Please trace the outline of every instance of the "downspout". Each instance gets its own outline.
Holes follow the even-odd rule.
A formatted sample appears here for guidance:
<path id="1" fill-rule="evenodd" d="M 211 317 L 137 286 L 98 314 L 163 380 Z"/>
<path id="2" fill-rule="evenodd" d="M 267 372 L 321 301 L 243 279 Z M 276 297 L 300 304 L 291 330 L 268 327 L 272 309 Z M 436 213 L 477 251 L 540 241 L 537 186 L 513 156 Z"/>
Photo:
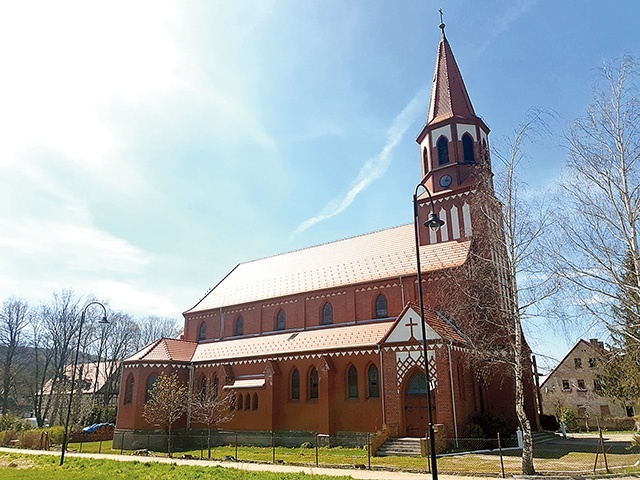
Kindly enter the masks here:
<path id="1" fill-rule="evenodd" d="M 222 339 L 224 335 L 223 336 L 224 330 L 224 315 L 222 307 L 220 307 L 220 339 Z"/>
<path id="2" fill-rule="evenodd" d="M 452 410 L 453 414 L 454 430 L 454 434 L 456 442 L 456 448 L 458 445 L 458 431 L 457 420 L 456 407 L 454 387 L 453 375 L 452 371 L 451 350 L 451 345 L 449 341 L 447 344 L 450 382 L 451 394 Z"/>
<path id="3" fill-rule="evenodd" d="M 189 395 L 191 395 L 193 391 L 194 373 L 194 366 L 192 362 L 188 367 L 189 371 Z M 191 402 L 188 402 L 187 407 L 187 423 L 186 427 L 188 431 L 192 427 L 190 426 L 191 420 Z"/>
<path id="4" fill-rule="evenodd" d="M 399 280 L 401 288 L 401 295 L 403 308 L 406 304 L 405 303 L 405 298 L 404 285 L 402 281 L 402 276 L 399 276 Z"/>
<path id="5" fill-rule="evenodd" d="M 381 395 L 382 413 L 382 426 L 386 425 L 386 419 L 385 398 L 385 393 L 384 389 L 385 387 L 383 361 L 382 350 L 380 345 L 378 345 L 378 350 L 380 362 L 380 391 Z"/>

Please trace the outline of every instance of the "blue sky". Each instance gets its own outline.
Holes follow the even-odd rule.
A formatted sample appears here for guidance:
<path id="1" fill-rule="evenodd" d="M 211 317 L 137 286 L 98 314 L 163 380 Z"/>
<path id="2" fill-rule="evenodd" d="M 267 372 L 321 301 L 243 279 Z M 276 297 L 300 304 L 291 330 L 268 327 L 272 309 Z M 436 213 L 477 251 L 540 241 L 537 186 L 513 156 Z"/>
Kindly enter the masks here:
<path id="1" fill-rule="evenodd" d="M 558 118 L 553 126 L 560 134 L 569 120 L 585 111 L 591 97 L 591 86 L 602 61 L 639 52 L 639 1 L 600 1 L 560 2 L 527 0 L 387 1 L 157 1 L 149 2 L 2 2 L 0 11 L 0 299 L 16 294 L 37 304 L 64 287 L 109 300 L 111 307 L 139 315 L 154 314 L 178 318 L 237 263 L 410 222 L 411 196 L 421 173 L 416 139 L 428 112 L 428 94 L 440 32 L 438 8 L 444 8 L 446 31 L 475 108 L 491 128 L 493 143 L 511 132 L 531 107 L 554 109 Z M 527 181 L 542 192 L 560 176 L 564 155 L 559 138 L 552 138 L 532 149 Z M 563 354 L 576 338 L 591 332 L 578 331 L 551 339 L 532 331 L 532 343 L 541 353 Z"/>

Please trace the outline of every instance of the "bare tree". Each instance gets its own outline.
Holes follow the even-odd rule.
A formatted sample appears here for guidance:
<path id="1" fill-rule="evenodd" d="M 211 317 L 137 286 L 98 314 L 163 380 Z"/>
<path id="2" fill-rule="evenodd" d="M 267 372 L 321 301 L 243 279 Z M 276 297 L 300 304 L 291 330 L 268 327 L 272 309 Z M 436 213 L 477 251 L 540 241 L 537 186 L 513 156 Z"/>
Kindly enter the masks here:
<path id="1" fill-rule="evenodd" d="M 493 150 L 494 157 L 498 159 L 495 178 L 491 176 L 491 169 L 487 166 L 488 155 L 484 156 L 478 167 L 482 179 L 477 186 L 474 202 L 475 214 L 482 228 L 476 229 L 485 233 L 474 236 L 469 261 L 463 270 L 450 271 L 448 277 L 451 290 L 444 291 L 443 295 L 458 299 L 462 294 L 466 301 L 454 303 L 447 312 L 462 328 L 472 342 L 474 367 L 484 382 L 492 382 L 505 377 L 496 373 L 511 370 L 515 395 L 515 413 L 523 435 L 522 474 L 535 474 L 533 461 L 532 430 L 525 408 L 525 389 L 533 386 L 530 357 L 531 351 L 525 339 L 523 324 L 531 315 L 539 314 L 545 300 L 555 291 L 549 271 L 543 269 L 541 239 L 549 218 L 544 202 L 538 202 L 535 195 L 530 195 L 528 185 L 521 179 L 527 145 L 547 131 L 548 112 L 533 109 L 514 131 L 513 136 L 505 140 L 505 148 Z M 496 389 L 502 385 L 491 385 Z"/>
<path id="2" fill-rule="evenodd" d="M 14 372 L 14 359 L 19 347 L 22 345 L 23 338 L 23 334 L 29 322 L 29 304 L 24 300 L 13 297 L 11 297 L 3 302 L 0 312 L 0 346 L 2 346 L 4 351 L 2 367 L 2 415 L 7 414 L 9 401 L 10 390 L 13 384 Z"/>
<path id="3" fill-rule="evenodd" d="M 167 445 L 169 457 L 172 457 L 172 429 L 175 422 L 186 413 L 189 403 L 189 391 L 187 385 L 181 381 L 176 373 L 168 375 L 162 372 L 158 377 L 150 392 L 150 398 L 144 406 L 143 415 L 144 419 L 152 425 L 163 428 L 167 436 Z"/>
<path id="4" fill-rule="evenodd" d="M 173 318 L 156 316 L 150 315 L 137 320 L 136 323 L 138 327 L 138 336 L 136 350 L 138 350 L 151 343 L 159 338 L 175 338 L 180 334 L 181 328 L 177 321 Z"/>
<path id="5" fill-rule="evenodd" d="M 35 363 L 42 366 L 33 379 L 33 401 L 35 415 L 40 425 L 44 423 L 45 417 L 54 420 L 54 415 L 59 417 L 59 423 L 62 423 L 63 401 L 69 387 L 69 381 L 67 377 L 66 366 L 72 358 L 74 339 L 80 323 L 82 300 L 74 295 L 69 289 L 54 293 L 51 303 L 43 305 L 33 317 L 32 326 L 32 340 L 34 344 Z"/>
<path id="6" fill-rule="evenodd" d="M 583 317 L 594 319 L 616 334 L 613 339 L 622 345 L 640 345 L 640 304 L 640 258 L 638 225 L 640 217 L 640 96 L 638 92 L 639 65 L 635 58 L 628 56 L 618 62 L 605 64 L 600 70 L 599 82 L 594 89 L 593 100 L 585 116 L 573 121 L 567 134 L 568 152 L 566 181 L 562 183 L 562 191 L 566 198 L 563 218 L 559 225 L 562 242 L 557 242 L 556 257 L 560 274 L 572 290 Z"/>
<path id="7" fill-rule="evenodd" d="M 211 429 L 231 419 L 235 411 L 231 409 L 231 394 L 226 391 L 218 392 L 218 384 L 207 381 L 205 376 L 199 386 L 199 390 L 192 392 L 190 404 L 191 412 L 191 419 L 198 423 L 204 424 L 207 428 L 207 440 L 208 458 L 211 459 Z"/>

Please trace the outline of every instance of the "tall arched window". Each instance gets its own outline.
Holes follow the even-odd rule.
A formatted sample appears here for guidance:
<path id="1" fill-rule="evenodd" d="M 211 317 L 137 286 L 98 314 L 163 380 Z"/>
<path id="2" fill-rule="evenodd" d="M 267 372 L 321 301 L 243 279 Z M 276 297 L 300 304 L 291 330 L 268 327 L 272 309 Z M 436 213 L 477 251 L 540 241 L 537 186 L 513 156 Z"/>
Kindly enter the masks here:
<path id="1" fill-rule="evenodd" d="M 217 398 L 218 396 L 218 380 L 217 376 L 214 378 L 212 391 L 213 395 L 213 398 Z"/>
<path id="2" fill-rule="evenodd" d="M 441 136 L 437 141 L 438 161 L 439 165 L 444 165 L 449 163 L 448 140 L 445 136 Z"/>
<path id="3" fill-rule="evenodd" d="M 283 309 L 281 309 L 278 313 L 276 323 L 276 330 L 284 330 L 286 326 L 286 317 L 285 313 Z"/>
<path id="4" fill-rule="evenodd" d="M 124 404 L 128 404 L 132 403 L 135 381 L 134 376 L 131 372 L 127 378 L 125 392 Z"/>
<path id="5" fill-rule="evenodd" d="M 235 410 L 236 408 L 236 404 L 237 398 L 235 393 L 233 393 L 231 397 L 230 404 L 230 408 L 231 410 Z"/>
<path id="6" fill-rule="evenodd" d="M 318 373 L 316 368 L 312 368 L 309 377 L 309 399 L 318 399 L 319 381 Z"/>
<path id="7" fill-rule="evenodd" d="M 379 398 L 379 389 L 378 370 L 375 364 L 370 364 L 367 375 L 368 383 L 368 398 Z"/>
<path id="8" fill-rule="evenodd" d="M 466 132 L 462 137 L 463 153 L 464 161 L 470 163 L 475 163 L 475 158 L 473 140 L 471 136 Z"/>
<path id="9" fill-rule="evenodd" d="M 351 365 L 348 370 L 348 376 L 347 374 L 348 382 L 348 398 L 358 398 L 358 377 L 357 370 L 354 365 Z"/>
<path id="10" fill-rule="evenodd" d="M 328 302 L 326 302 L 323 308 L 322 317 L 322 324 L 326 325 L 328 324 L 332 324 L 333 322 L 333 312 L 332 305 Z"/>
<path id="11" fill-rule="evenodd" d="M 236 320 L 234 327 L 234 335 L 236 336 L 240 336 L 244 334 L 244 321 L 243 316 L 239 316 Z"/>
<path id="12" fill-rule="evenodd" d="M 237 397 L 237 410 L 243 410 L 243 398 L 244 398 L 242 394 L 239 394 Z"/>
<path id="13" fill-rule="evenodd" d="M 294 369 L 291 376 L 291 399 L 298 400 L 299 400 L 300 396 L 300 377 L 299 373 L 297 369 Z"/>
<path id="14" fill-rule="evenodd" d="M 201 341 L 205 340 L 206 338 L 206 333 L 207 327 L 205 322 L 202 322 L 199 329 L 199 333 L 198 340 Z"/>
<path id="15" fill-rule="evenodd" d="M 147 385 L 145 397 L 145 402 L 149 401 L 151 397 L 151 392 L 153 389 L 156 383 L 158 378 L 156 374 L 153 374 L 148 377 L 147 381 Z"/>
<path id="16" fill-rule="evenodd" d="M 246 410 L 250 410 L 251 408 L 251 397 L 249 393 L 248 392 L 245 396 L 245 400 L 244 409 Z"/>
<path id="17" fill-rule="evenodd" d="M 387 299 L 383 294 L 379 294 L 377 298 L 375 304 L 376 314 L 376 318 L 387 318 L 388 316 Z"/>
<path id="18" fill-rule="evenodd" d="M 255 393 L 253 395 L 252 409 L 255 410 L 259 409 L 258 408 L 258 395 L 259 394 Z"/>
<path id="19" fill-rule="evenodd" d="M 429 170 L 428 161 L 428 151 L 426 147 L 424 147 L 423 150 L 423 163 L 425 175 Z"/>
<path id="20" fill-rule="evenodd" d="M 203 375 L 200 381 L 200 398 L 205 399 L 207 395 L 207 380 L 206 376 Z"/>

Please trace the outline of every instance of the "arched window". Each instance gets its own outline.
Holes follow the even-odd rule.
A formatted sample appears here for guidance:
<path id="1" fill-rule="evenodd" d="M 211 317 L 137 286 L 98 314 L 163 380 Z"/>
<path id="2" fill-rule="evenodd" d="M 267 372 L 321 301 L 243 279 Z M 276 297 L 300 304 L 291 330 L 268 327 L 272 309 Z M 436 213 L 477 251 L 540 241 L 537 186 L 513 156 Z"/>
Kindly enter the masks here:
<path id="1" fill-rule="evenodd" d="M 248 392 L 245 396 L 245 400 L 244 409 L 246 410 L 250 410 L 251 408 L 251 397 L 249 393 Z"/>
<path id="2" fill-rule="evenodd" d="M 426 395 L 426 385 L 425 376 L 421 373 L 417 373 L 412 379 L 407 392 L 409 396 L 410 395 Z"/>
<path id="3" fill-rule="evenodd" d="M 319 382 L 318 373 L 316 368 L 312 368 L 309 377 L 309 399 L 317 399 L 318 397 Z"/>
<path id="4" fill-rule="evenodd" d="M 371 364 L 369 367 L 367 376 L 368 382 L 368 398 L 379 398 L 379 389 L 378 370 L 375 364 Z"/>
<path id="5" fill-rule="evenodd" d="M 233 393 L 231 397 L 230 406 L 230 408 L 231 410 L 235 410 L 236 406 L 236 402 L 237 398 L 235 393 Z"/>
<path id="6" fill-rule="evenodd" d="M 207 395 L 207 380 L 206 376 L 203 375 L 200 381 L 200 398 L 205 399 Z"/>
<path id="7" fill-rule="evenodd" d="M 357 370 L 354 365 L 351 365 L 348 370 L 348 398 L 358 398 L 358 377 Z"/>
<path id="8" fill-rule="evenodd" d="M 241 394 L 237 396 L 237 409 L 238 411 L 243 410 L 243 395 Z"/>
<path id="9" fill-rule="evenodd" d="M 423 161 L 425 175 L 429 170 L 428 161 L 428 150 L 425 146 L 423 149 Z"/>
<path id="10" fill-rule="evenodd" d="M 383 294 L 379 294 L 377 298 L 375 304 L 376 314 L 376 318 L 387 318 L 388 316 L 387 299 Z"/>
<path id="11" fill-rule="evenodd" d="M 332 324 L 333 322 L 333 312 L 332 305 L 328 302 L 326 302 L 323 308 L 322 317 L 322 324 L 326 325 L 328 324 Z"/>
<path id="12" fill-rule="evenodd" d="M 255 393 L 253 395 L 252 409 L 255 410 L 259 409 L 258 408 L 258 395 L 259 394 Z"/>
<path id="13" fill-rule="evenodd" d="M 199 335 L 198 340 L 201 341 L 205 340 L 206 338 L 206 333 L 207 327 L 205 322 L 202 322 L 199 329 Z"/>
<path id="14" fill-rule="evenodd" d="M 286 317 L 285 313 L 283 309 L 281 309 L 278 313 L 277 317 L 276 326 L 276 330 L 284 330 L 286 326 Z"/>
<path id="15" fill-rule="evenodd" d="M 236 320 L 234 328 L 234 336 L 240 336 L 244 334 L 244 320 L 242 316 L 239 316 Z"/>
<path id="16" fill-rule="evenodd" d="M 147 381 L 147 385 L 145 398 L 145 402 L 149 401 L 151 397 L 151 392 L 153 389 L 156 383 L 158 378 L 156 374 L 153 374 L 148 377 Z"/>
<path id="17" fill-rule="evenodd" d="M 213 395 L 213 398 L 217 398 L 218 396 L 218 380 L 217 376 L 215 377 L 214 378 L 212 391 Z"/>
<path id="18" fill-rule="evenodd" d="M 471 136 L 466 132 L 462 137 L 463 153 L 464 161 L 470 163 L 475 163 L 475 158 L 473 140 Z"/>
<path id="19" fill-rule="evenodd" d="M 298 400 L 299 400 L 300 396 L 300 377 L 299 373 L 297 369 L 294 369 L 291 376 L 291 399 Z"/>
<path id="20" fill-rule="evenodd" d="M 131 372 L 127 378 L 127 379 L 125 391 L 124 403 L 127 404 L 133 403 L 132 402 L 135 383 L 134 375 Z"/>
<path id="21" fill-rule="evenodd" d="M 437 141 L 438 161 L 439 165 L 444 165 L 449 163 L 448 140 L 445 136 L 441 136 Z"/>

